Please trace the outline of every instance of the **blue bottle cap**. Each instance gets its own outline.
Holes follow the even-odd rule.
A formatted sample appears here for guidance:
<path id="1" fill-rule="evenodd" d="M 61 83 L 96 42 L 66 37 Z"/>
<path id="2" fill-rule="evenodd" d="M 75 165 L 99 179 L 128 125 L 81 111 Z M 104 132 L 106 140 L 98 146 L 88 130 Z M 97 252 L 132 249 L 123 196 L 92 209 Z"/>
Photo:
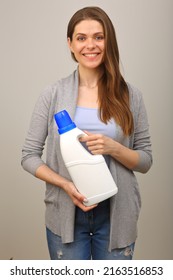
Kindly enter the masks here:
<path id="1" fill-rule="evenodd" d="M 74 122 L 73 123 L 67 111 L 65 110 L 59 112 L 54 115 L 55 120 L 58 127 L 58 130 L 59 134 L 62 134 L 71 130 L 75 128 L 76 126 Z"/>

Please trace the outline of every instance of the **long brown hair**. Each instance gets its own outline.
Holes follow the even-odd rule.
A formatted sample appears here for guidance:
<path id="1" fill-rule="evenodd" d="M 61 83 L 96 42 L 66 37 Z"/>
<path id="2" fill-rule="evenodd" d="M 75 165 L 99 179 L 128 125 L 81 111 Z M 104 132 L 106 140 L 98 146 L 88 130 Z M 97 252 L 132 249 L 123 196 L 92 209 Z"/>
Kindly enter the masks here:
<path id="1" fill-rule="evenodd" d="M 125 81 L 120 72 L 119 63 L 119 53 L 117 41 L 114 27 L 110 19 L 106 13 L 102 9 L 98 7 L 87 7 L 79 10 L 73 15 L 69 22 L 67 30 L 67 37 L 72 41 L 74 30 L 76 25 L 83 20 L 90 19 L 100 22 L 103 27 L 105 39 L 105 46 L 103 64 L 103 74 L 100 79 L 98 85 L 98 98 L 100 109 L 100 117 L 103 122 L 106 123 L 112 118 L 114 118 L 117 124 L 120 125 L 123 131 L 126 136 L 131 134 L 133 130 L 133 117 L 130 108 L 129 94 L 128 87 Z M 76 61 L 73 53 L 71 53 L 72 57 Z"/>

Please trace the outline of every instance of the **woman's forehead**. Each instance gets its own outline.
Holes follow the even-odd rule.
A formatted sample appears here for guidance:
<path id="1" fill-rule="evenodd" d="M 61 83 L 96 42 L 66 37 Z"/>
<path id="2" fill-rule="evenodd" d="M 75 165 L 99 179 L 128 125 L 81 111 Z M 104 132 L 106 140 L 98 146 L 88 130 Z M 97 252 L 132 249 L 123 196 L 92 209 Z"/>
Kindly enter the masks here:
<path id="1" fill-rule="evenodd" d="M 102 33 L 104 32 L 103 27 L 101 23 L 99 21 L 90 19 L 86 19 L 81 21 L 77 24 L 76 25 L 74 29 L 74 32 L 75 34 L 80 33 L 86 34 L 91 33 L 100 33 L 98 32 Z"/>

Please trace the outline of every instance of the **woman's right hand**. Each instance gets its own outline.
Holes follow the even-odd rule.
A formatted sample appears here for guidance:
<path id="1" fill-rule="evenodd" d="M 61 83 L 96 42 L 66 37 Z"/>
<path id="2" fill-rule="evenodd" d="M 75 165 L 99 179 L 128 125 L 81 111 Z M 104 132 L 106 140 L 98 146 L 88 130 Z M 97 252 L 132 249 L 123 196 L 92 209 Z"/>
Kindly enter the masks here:
<path id="1" fill-rule="evenodd" d="M 96 207 L 98 205 L 86 206 L 82 203 L 86 200 L 85 196 L 80 193 L 72 182 L 66 179 L 58 174 L 47 166 L 48 165 L 42 164 L 36 171 L 36 177 L 55 186 L 61 187 L 70 197 L 72 200 L 75 206 L 79 207 L 80 208 L 85 212 L 86 212 Z"/>
<path id="2" fill-rule="evenodd" d="M 91 210 L 97 206 L 97 204 L 90 206 L 86 206 L 82 203 L 86 201 L 86 200 L 85 196 L 80 193 L 79 192 L 75 186 L 72 182 L 69 181 L 65 183 L 63 187 L 64 191 L 69 195 L 73 202 L 75 206 L 79 207 L 81 209 L 85 212 L 89 211 L 90 210 Z"/>

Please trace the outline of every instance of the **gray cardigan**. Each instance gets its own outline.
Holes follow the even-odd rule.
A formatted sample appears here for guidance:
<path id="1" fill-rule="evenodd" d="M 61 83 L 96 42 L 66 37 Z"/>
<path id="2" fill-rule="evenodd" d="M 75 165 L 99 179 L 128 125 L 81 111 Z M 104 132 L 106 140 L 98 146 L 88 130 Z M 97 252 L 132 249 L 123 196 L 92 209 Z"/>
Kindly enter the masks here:
<path id="1" fill-rule="evenodd" d="M 137 166 L 132 170 L 128 169 L 114 159 L 110 159 L 110 170 L 119 190 L 117 194 L 110 199 L 110 203 L 111 207 L 110 216 L 111 221 L 109 250 L 116 248 L 124 247 L 134 242 L 137 236 L 137 222 L 141 205 L 141 200 L 137 181 L 133 171 L 138 171 L 142 173 L 146 173 L 152 165 L 152 157 L 151 146 L 147 116 L 142 96 L 140 92 L 135 88 L 128 84 L 130 95 L 130 102 L 134 120 L 134 133 L 129 137 L 124 136 L 120 127 L 118 128 L 118 132 L 115 140 L 132 149 L 136 150 L 140 156 L 140 160 Z M 78 93 L 78 69 L 69 76 L 48 87 L 40 96 L 35 106 L 32 116 L 29 129 L 25 141 L 22 152 L 22 165 L 24 169 L 34 175 L 38 167 L 44 164 L 42 157 L 44 146 L 46 141 L 47 147 L 46 164 L 52 169 L 64 177 L 70 179 L 69 174 L 63 162 L 60 151 L 59 138 L 57 131 L 57 127 L 54 120 L 54 114 L 61 110 L 66 109 L 72 118 L 74 117 Z M 62 237 L 62 242 L 65 243 L 73 242 L 74 223 L 75 215 L 75 207 L 69 196 L 61 188 L 46 183 L 45 201 L 46 207 L 45 221 L 48 228 L 56 234 Z"/>

